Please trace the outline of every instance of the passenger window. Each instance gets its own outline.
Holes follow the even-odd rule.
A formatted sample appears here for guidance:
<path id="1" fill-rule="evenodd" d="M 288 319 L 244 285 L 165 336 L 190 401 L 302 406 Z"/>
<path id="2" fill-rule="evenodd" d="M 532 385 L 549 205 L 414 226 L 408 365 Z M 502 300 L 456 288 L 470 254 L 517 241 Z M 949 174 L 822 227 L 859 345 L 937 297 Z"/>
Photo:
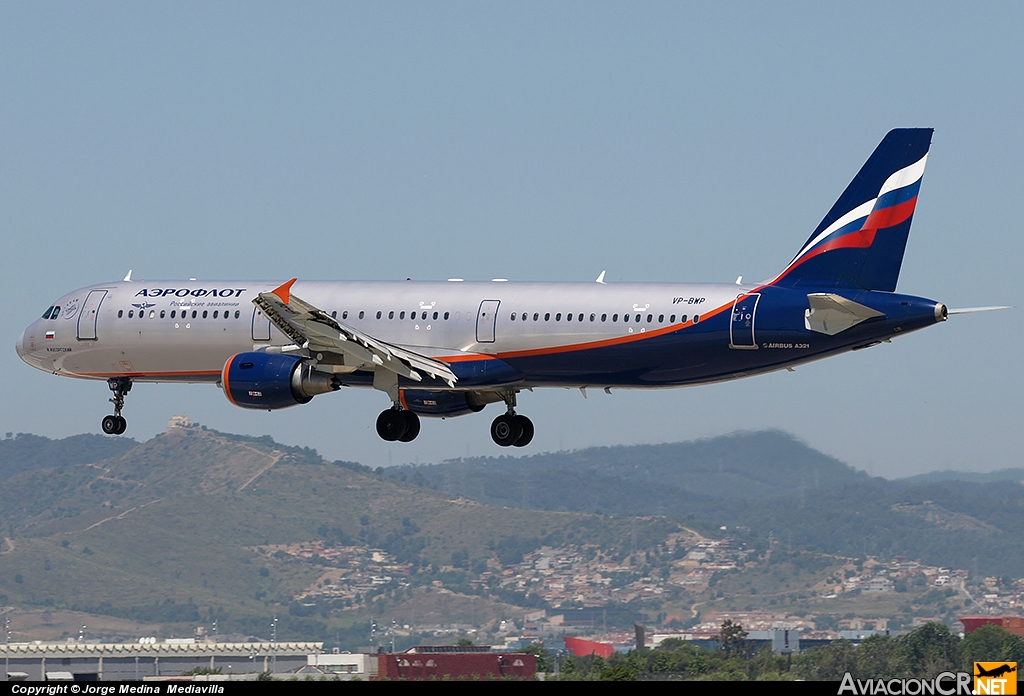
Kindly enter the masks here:
<path id="1" fill-rule="evenodd" d="M 346 320 L 348 317 L 348 311 L 346 310 L 347 311 L 343 311 L 342 316 L 343 320 Z M 336 314 L 335 312 L 335 316 L 336 318 Z"/>
<path id="2" fill-rule="evenodd" d="M 561 313 L 556 313 L 555 321 L 560 321 L 562 316 Z"/>
<path id="3" fill-rule="evenodd" d="M 539 319 L 539 313 L 534 313 L 533 316 L 533 321 L 538 321 Z"/>
<path id="4" fill-rule="evenodd" d="M 421 317 L 422 320 L 426 320 L 427 318 L 427 312 L 425 311 L 423 311 Z"/>
<path id="5" fill-rule="evenodd" d="M 573 319 L 573 314 L 568 312 L 566 321 L 572 321 Z"/>
<path id="6" fill-rule="evenodd" d="M 129 318 L 133 318 L 134 316 L 134 310 L 129 310 L 128 317 Z"/>
<path id="7" fill-rule="evenodd" d="M 155 318 L 155 310 L 150 310 L 149 314 L 149 318 Z"/>
<path id="8" fill-rule="evenodd" d="M 439 315 L 438 316 L 438 312 L 434 311 L 436 312 L 433 312 L 432 317 L 433 320 L 437 320 Z"/>
<path id="9" fill-rule="evenodd" d="M 218 312 L 216 309 L 213 314 L 213 318 L 216 319 L 218 318 Z"/>
<path id="10" fill-rule="evenodd" d="M 388 317 L 390 321 L 394 319 L 394 311 L 389 311 Z"/>
<path id="11" fill-rule="evenodd" d="M 638 323 L 640 323 L 641 319 L 641 315 L 639 314 L 637 314 L 635 320 Z"/>
<path id="12" fill-rule="evenodd" d="M 700 316 L 699 315 L 695 315 L 693 318 L 693 321 L 695 324 L 699 322 L 700 318 Z"/>
<path id="13" fill-rule="evenodd" d="M 623 322 L 628 323 L 629 323 L 630 319 L 630 315 L 626 314 L 624 314 L 623 317 Z"/>
<path id="14" fill-rule="evenodd" d="M 682 323 L 686 323 L 687 321 L 687 315 L 682 315 L 680 319 L 680 320 Z"/>
<path id="15" fill-rule="evenodd" d="M 123 310 L 119 310 L 118 313 L 118 318 L 122 318 L 123 316 Z"/>
<path id="16" fill-rule="evenodd" d="M 365 312 L 361 310 L 359 313 L 358 317 L 361 321 L 364 317 Z"/>
<path id="17" fill-rule="evenodd" d="M 594 322 L 596 317 L 597 316 L 593 313 L 591 313 L 589 319 L 590 322 Z"/>
<path id="18" fill-rule="evenodd" d="M 240 311 L 238 310 L 236 310 L 234 314 L 234 318 L 237 319 L 240 317 Z"/>
<path id="19" fill-rule="evenodd" d="M 403 310 L 401 313 L 400 311 L 399 318 L 400 320 L 404 320 L 405 316 L 405 312 Z"/>
<path id="20" fill-rule="evenodd" d="M 449 312 L 445 312 L 443 316 L 444 320 L 448 320 L 449 318 Z"/>
<path id="21" fill-rule="evenodd" d="M 544 321 L 549 321 L 550 317 L 550 313 L 545 313 L 544 317 Z"/>
<path id="22" fill-rule="evenodd" d="M 510 319 L 511 321 L 515 321 L 516 317 L 516 313 L 514 311 L 512 314 L 511 312 Z"/>
<path id="23" fill-rule="evenodd" d="M 204 310 L 202 316 L 202 318 L 206 319 L 208 317 L 208 313 L 207 310 Z"/>
<path id="24" fill-rule="evenodd" d="M 160 318 L 162 319 L 165 318 L 165 310 L 161 310 L 160 314 Z M 224 315 L 227 316 L 227 314 Z"/>
<path id="25" fill-rule="evenodd" d="M 197 318 L 197 312 L 198 311 L 194 310 L 192 312 L 192 318 Z"/>
<path id="26" fill-rule="evenodd" d="M 613 322 L 617 322 L 618 320 L 618 314 L 613 314 L 612 319 Z"/>
<path id="27" fill-rule="evenodd" d="M 676 319 L 676 315 L 674 314 L 670 316 L 670 321 L 671 323 L 675 323 Z"/>
<path id="28" fill-rule="evenodd" d="M 653 319 L 653 315 L 649 314 L 647 316 L 647 323 L 651 323 Z"/>
<path id="29" fill-rule="evenodd" d="M 604 312 L 601 316 L 601 322 L 606 322 L 607 318 L 607 314 L 605 313 Z"/>
<path id="30" fill-rule="evenodd" d="M 382 312 L 380 311 L 379 310 L 376 314 L 376 319 L 379 320 L 380 320 L 382 316 Z"/>

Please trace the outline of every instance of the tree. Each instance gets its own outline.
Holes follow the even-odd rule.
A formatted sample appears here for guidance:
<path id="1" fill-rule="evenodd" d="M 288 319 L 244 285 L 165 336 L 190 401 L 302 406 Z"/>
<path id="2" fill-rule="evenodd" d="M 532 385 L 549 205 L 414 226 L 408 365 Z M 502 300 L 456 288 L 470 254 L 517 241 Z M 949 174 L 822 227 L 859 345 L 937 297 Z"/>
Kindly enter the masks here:
<path id="1" fill-rule="evenodd" d="M 717 638 L 719 649 L 724 653 L 726 657 L 741 656 L 745 653 L 746 646 L 745 643 L 748 633 L 744 631 L 742 625 L 727 619 L 722 623 L 720 632 Z"/>
<path id="2" fill-rule="evenodd" d="M 865 639 L 857 649 L 856 668 L 855 677 L 869 679 L 885 679 L 906 675 L 915 665 L 908 664 L 905 651 L 897 639 L 885 635 L 877 634 Z"/>
<path id="3" fill-rule="evenodd" d="M 1024 638 L 1005 631 L 1002 627 L 994 625 L 985 625 L 967 635 L 961 643 L 961 657 L 963 669 L 973 672 L 973 663 L 977 661 L 1015 661 L 1019 665 L 1024 664 Z"/>
<path id="4" fill-rule="evenodd" d="M 538 672 L 547 672 L 551 671 L 551 663 L 549 659 L 550 651 L 539 644 L 534 643 L 515 651 L 515 652 L 535 655 L 537 659 L 536 663 Z"/>
<path id="5" fill-rule="evenodd" d="M 943 671 L 954 671 L 961 665 L 960 652 L 960 639 L 952 633 L 945 624 L 929 623 L 899 637 L 898 641 L 906 659 L 908 668 L 913 676 L 925 678 L 931 677 Z"/>

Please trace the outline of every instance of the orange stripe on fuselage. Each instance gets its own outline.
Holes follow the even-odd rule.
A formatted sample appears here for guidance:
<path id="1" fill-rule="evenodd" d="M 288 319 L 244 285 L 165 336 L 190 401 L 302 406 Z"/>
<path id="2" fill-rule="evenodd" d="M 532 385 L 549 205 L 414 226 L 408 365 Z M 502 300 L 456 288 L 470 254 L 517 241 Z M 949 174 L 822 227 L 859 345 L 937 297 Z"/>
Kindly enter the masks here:
<path id="1" fill-rule="evenodd" d="M 491 355 L 478 354 L 466 355 L 443 356 L 435 359 L 448 363 L 479 360 L 523 358 L 594 349 L 624 344 L 672 333 L 695 325 L 694 320 L 660 329 L 629 335 L 595 341 L 543 348 L 508 352 Z M 699 315 L 702 319 L 715 316 L 731 307 L 734 302 L 731 302 Z M 762 286 L 756 289 L 742 294 L 747 295 L 754 294 L 766 286 Z"/>

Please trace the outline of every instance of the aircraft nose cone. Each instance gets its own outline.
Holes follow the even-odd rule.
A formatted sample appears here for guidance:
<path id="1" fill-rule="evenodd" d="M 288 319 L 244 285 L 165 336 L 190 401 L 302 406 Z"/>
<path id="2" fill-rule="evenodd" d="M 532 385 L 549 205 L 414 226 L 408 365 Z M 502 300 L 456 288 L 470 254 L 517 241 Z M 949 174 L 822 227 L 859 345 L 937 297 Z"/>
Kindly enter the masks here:
<path id="1" fill-rule="evenodd" d="M 23 331 L 16 343 L 16 351 L 19 357 L 23 360 L 25 360 L 26 351 L 24 347 L 25 335 L 25 331 Z"/>
<path id="2" fill-rule="evenodd" d="M 38 355 L 34 354 L 34 346 L 30 345 L 32 341 L 30 332 L 32 328 L 31 326 L 24 330 L 15 345 L 16 351 L 19 357 L 27 364 L 38 369 L 43 369 L 41 360 Z"/>

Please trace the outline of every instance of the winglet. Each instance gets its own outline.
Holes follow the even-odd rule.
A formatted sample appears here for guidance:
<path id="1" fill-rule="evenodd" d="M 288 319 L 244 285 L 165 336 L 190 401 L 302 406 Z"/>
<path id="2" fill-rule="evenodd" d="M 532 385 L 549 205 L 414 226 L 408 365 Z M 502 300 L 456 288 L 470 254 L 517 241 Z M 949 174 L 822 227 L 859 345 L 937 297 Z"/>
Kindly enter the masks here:
<path id="1" fill-rule="evenodd" d="M 271 291 L 271 292 L 279 297 L 286 306 L 290 300 L 290 290 L 292 286 L 298 279 L 294 278 Z"/>

